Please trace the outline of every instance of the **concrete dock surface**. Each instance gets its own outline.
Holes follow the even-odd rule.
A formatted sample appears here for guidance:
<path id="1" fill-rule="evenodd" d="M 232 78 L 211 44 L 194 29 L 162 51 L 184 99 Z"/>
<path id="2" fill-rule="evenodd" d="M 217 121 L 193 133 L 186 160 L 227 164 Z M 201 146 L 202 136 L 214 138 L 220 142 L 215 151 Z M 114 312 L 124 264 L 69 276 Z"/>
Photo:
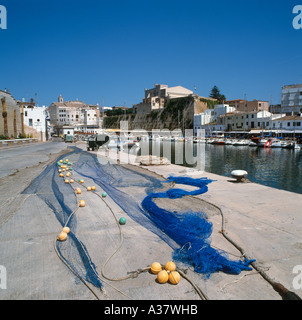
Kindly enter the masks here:
<path id="1" fill-rule="evenodd" d="M 156 281 L 156 276 L 147 271 L 137 274 L 125 280 L 116 280 L 127 276 L 132 272 L 146 268 L 156 261 L 164 264 L 172 259 L 173 249 L 155 234 L 133 220 L 108 196 L 103 201 L 94 194 L 83 190 L 81 197 L 87 205 L 76 212 L 77 226 L 77 236 L 85 245 L 103 285 L 103 291 L 88 283 L 84 284 L 59 258 L 55 249 L 56 239 L 62 228 L 49 206 L 35 195 L 25 195 L 21 193 L 39 173 L 65 153 L 70 152 L 69 145 L 61 144 L 56 153 L 52 150 L 46 161 L 45 156 L 31 166 L 20 167 L 14 174 L 1 176 L 0 195 L 2 202 L 0 225 L 0 264 L 6 268 L 7 278 L 6 289 L 0 289 L 0 299 L 65 300 L 201 300 L 191 283 L 197 285 L 210 300 L 281 300 L 280 296 L 257 270 L 245 271 L 238 275 L 232 275 L 219 272 L 211 274 L 209 279 L 193 271 L 191 267 L 179 265 L 182 270 L 186 269 L 186 276 L 192 283 L 183 278 L 178 285 L 160 284 Z M 211 245 L 226 252 L 231 259 L 237 260 L 241 259 L 241 253 L 221 235 L 222 217 L 216 206 L 220 207 L 225 219 L 225 232 L 253 258 L 270 277 L 301 297 L 301 290 L 293 288 L 294 273 L 293 268 L 298 265 L 302 265 L 302 195 L 275 189 L 253 183 L 235 183 L 233 179 L 170 164 L 164 165 L 141 166 L 135 159 L 129 165 L 126 154 L 120 153 L 122 166 L 164 179 L 171 175 L 212 178 L 208 192 L 202 195 L 167 201 L 158 198 L 158 205 L 169 208 L 179 207 L 205 211 L 213 225 L 213 233 L 211 237 Z M 116 220 L 120 217 L 126 217 L 127 223 L 119 228 Z M 93 181 L 86 177 L 84 185 L 92 185 Z M 135 197 L 135 187 L 128 192 Z M 96 192 L 100 195 L 104 191 L 97 187 Z M 80 175 L 74 173 L 74 179 L 81 179 Z M 71 154 L 70 161 L 77 161 Z M 82 144 L 75 145 L 85 150 Z"/>

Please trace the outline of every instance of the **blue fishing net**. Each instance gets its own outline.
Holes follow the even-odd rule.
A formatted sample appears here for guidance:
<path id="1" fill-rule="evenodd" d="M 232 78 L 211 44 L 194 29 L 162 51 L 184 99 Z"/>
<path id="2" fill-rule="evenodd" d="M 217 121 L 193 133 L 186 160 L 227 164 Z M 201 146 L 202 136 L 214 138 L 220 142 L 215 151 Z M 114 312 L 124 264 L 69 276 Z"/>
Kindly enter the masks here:
<path id="1" fill-rule="evenodd" d="M 185 196 L 200 195 L 208 192 L 208 185 L 212 181 L 205 178 L 195 179 L 188 177 L 171 177 L 166 181 L 162 179 L 121 166 L 109 162 L 101 164 L 98 158 L 92 154 L 76 148 L 72 152 L 63 157 L 74 157 L 73 164 L 73 170 L 78 174 L 93 180 L 95 184 L 100 186 L 121 208 L 129 216 L 135 221 L 161 238 L 174 250 L 173 259 L 194 267 L 195 272 L 205 274 L 208 278 L 211 273 L 219 271 L 238 275 L 242 270 L 251 270 L 249 265 L 252 261 L 234 261 L 228 258 L 227 254 L 221 250 L 214 249 L 211 245 L 210 237 L 212 233 L 213 226 L 203 211 L 193 212 L 189 210 L 185 212 L 176 212 L 158 207 L 154 200 L 159 198 L 178 199 Z M 62 183 L 62 178 L 58 177 L 57 169 L 59 164 L 55 163 L 48 166 L 32 183 L 23 193 L 35 194 L 51 208 L 59 222 L 63 226 L 72 213 L 78 206 L 75 193 L 69 184 Z M 67 240 L 63 242 L 56 242 L 56 248 L 64 260 L 79 276 L 98 287 L 103 287 L 85 244 L 77 238 L 77 220 L 74 214 L 67 224 L 71 231 Z M 186 185 L 195 188 L 192 190 L 188 190 L 176 188 L 168 188 L 172 183 Z"/>
<path id="2" fill-rule="evenodd" d="M 66 241 L 62 242 L 56 241 L 56 248 L 61 257 L 70 268 L 78 275 L 95 286 L 101 289 L 102 285 L 99 279 L 98 274 L 90 257 L 87 249 L 83 242 L 78 239 L 77 234 L 77 222 L 76 215 L 71 214 L 77 209 L 78 205 L 76 196 L 70 184 L 65 184 L 61 177 L 58 176 L 58 166 L 56 162 L 47 166 L 45 170 L 37 177 L 33 181 L 30 186 L 23 191 L 24 194 L 35 194 L 51 208 L 62 227 L 68 222 L 68 227 L 70 228 L 70 232 Z M 64 156 L 64 158 L 71 155 L 71 153 Z"/>
<path id="3" fill-rule="evenodd" d="M 170 177 L 164 182 L 156 178 L 108 162 L 105 164 L 101 165 L 96 157 L 83 152 L 74 168 L 80 174 L 93 179 L 95 183 L 102 187 L 108 194 L 131 218 L 159 236 L 171 246 L 174 250 L 173 258 L 186 264 L 193 266 L 196 272 L 205 274 L 209 277 L 211 273 L 219 271 L 232 274 L 238 274 L 244 270 L 252 270 L 248 265 L 253 261 L 236 261 L 230 260 L 224 251 L 212 248 L 210 244 L 210 237 L 212 233 L 212 224 L 208 219 L 204 212 L 183 212 L 179 213 L 160 208 L 156 204 L 153 200 L 159 198 L 177 199 L 186 196 L 200 195 L 208 192 L 208 184 L 213 181 L 206 178 L 194 179 L 190 177 Z M 173 183 L 196 187 L 192 191 L 176 188 L 172 188 L 162 192 L 155 192 L 166 183 Z M 132 186 L 143 188 L 141 195 L 136 187 L 134 197 L 122 189 Z"/>
<path id="4" fill-rule="evenodd" d="M 174 177 L 170 176 L 168 181 L 191 186 L 198 187 L 193 191 L 188 191 L 181 189 L 171 189 L 164 192 L 149 194 L 143 201 L 143 207 L 150 215 L 153 222 L 155 223 L 181 247 L 176 249 L 173 256 L 174 260 L 193 266 L 196 272 L 205 274 L 209 277 L 211 273 L 219 271 L 232 274 L 238 274 L 243 270 L 253 270 L 248 266 L 253 261 L 233 261 L 228 258 L 226 252 L 212 248 L 210 244 L 210 238 L 213 228 L 212 224 L 208 219 L 205 213 L 201 212 L 183 212 L 181 214 L 159 208 L 152 199 L 163 198 L 176 199 L 191 195 L 199 195 L 208 191 L 207 185 L 213 181 L 205 178 L 195 179 L 188 177 Z"/>

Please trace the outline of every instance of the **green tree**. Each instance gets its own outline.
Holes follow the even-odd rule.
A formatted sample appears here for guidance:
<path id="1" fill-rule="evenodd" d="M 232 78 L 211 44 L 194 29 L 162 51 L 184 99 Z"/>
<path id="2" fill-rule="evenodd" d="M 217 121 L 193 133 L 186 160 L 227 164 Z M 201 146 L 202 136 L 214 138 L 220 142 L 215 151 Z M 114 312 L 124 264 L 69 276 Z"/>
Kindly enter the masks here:
<path id="1" fill-rule="evenodd" d="M 221 103 L 226 100 L 226 99 L 225 95 L 221 94 L 219 88 L 215 85 L 212 89 L 210 93 L 210 97 L 214 99 L 216 99 Z"/>

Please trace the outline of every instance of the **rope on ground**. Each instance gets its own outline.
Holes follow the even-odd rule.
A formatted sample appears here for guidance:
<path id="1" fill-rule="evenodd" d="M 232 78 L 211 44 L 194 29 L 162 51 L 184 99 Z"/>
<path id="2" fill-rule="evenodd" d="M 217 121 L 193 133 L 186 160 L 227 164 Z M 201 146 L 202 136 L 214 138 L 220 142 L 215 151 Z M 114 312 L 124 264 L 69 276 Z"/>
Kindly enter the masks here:
<path id="1" fill-rule="evenodd" d="M 256 271 L 272 286 L 275 291 L 279 293 L 283 300 L 301 300 L 301 298 L 297 295 L 294 292 L 290 291 L 280 283 L 274 281 L 256 261 L 255 261 L 251 263 L 251 264 Z M 201 200 L 211 205 L 217 209 L 218 209 L 221 215 L 222 219 L 221 233 L 224 237 L 227 240 L 241 253 L 243 257 L 244 257 L 248 260 L 252 260 L 252 258 L 246 253 L 244 249 L 240 246 L 226 234 L 225 227 L 225 218 L 221 208 L 218 206 L 210 202 L 203 199 Z"/>

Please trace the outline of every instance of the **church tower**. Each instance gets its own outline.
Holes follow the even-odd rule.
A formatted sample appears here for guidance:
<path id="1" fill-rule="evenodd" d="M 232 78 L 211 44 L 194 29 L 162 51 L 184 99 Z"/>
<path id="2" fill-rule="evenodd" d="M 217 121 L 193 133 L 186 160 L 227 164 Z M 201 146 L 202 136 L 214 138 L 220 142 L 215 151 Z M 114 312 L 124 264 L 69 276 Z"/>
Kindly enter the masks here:
<path id="1" fill-rule="evenodd" d="M 60 95 L 58 99 L 58 101 L 59 103 L 63 103 L 63 98 L 61 94 Z"/>

